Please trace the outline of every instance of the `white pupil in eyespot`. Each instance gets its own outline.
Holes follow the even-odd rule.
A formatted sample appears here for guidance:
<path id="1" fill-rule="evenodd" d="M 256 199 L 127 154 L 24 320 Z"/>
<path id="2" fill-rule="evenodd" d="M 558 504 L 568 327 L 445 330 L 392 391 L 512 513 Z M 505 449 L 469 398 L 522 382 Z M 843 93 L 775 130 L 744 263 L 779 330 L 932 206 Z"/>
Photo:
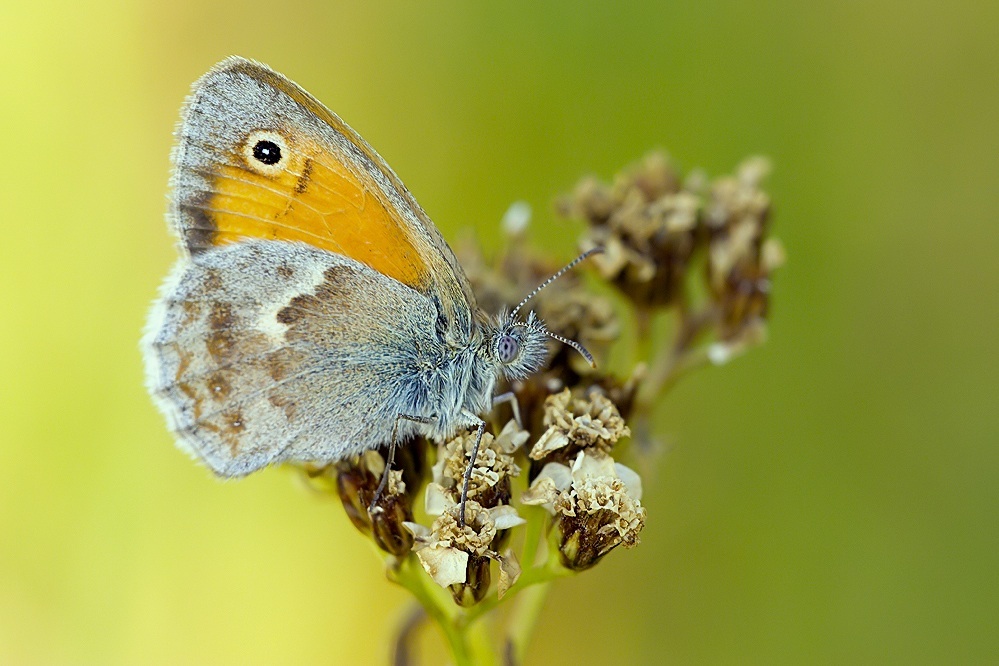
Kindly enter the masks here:
<path id="1" fill-rule="evenodd" d="M 511 336 L 505 335 L 500 338 L 498 345 L 498 352 L 500 361 L 504 363 L 510 363 L 517 355 L 519 346 L 517 341 Z"/>
<path id="2" fill-rule="evenodd" d="M 273 165 L 280 161 L 281 157 L 281 151 L 278 145 L 271 141 L 267 140 L 260 140 L 255 145 L 253 149 L 253 154 L 254 158 L 266 165 Z"/>

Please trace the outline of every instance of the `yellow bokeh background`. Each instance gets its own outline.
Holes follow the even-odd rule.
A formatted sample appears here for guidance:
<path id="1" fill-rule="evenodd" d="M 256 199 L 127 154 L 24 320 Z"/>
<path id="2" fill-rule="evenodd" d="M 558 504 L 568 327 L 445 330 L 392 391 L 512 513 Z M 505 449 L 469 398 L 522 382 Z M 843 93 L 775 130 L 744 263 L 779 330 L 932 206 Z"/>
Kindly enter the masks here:
<path id="1" fill-rule="evenodd" d="M 541 621 L 528 663 L 893 663 L 993 661 L 999 653 L 995 622 L 999 608 L 999 352 L 999 276 L 994 259 L 999 243 L 999 4 L 992 2 L 535 3 L 146 2 L 3 2 L 0 17 L 0 664 L 384 663 L 406 596 L 386 582 L 366 541 L 353 531 L 339 507 L 301 492 L 287 472 L 269 471 L 239 482 L 219 483 L 173 448 L 161 418 L 145 395 L 137 343 L 148 305 L 175 255 L 163 218 L 171 132 L 188 85 L 216 61 L 234 52 L 266 62 L 307 87 L 368 139 L 394 167 L 451 241 L 470 228 L 489 243 L 508 203 L 521 198 L 534 205 L 536 240 L 568 259 L 574 249 L 575 227 L 555 220 L 549 203 L 585 173 L 608 176 L 653 147 L 667 148 L 682 165 L 725 174 L 747 154 L 767 153 L 777 167 L 769 183 L 789 263 L 777 276 L 770 341 L 743 359 L 686 379 L 663 405 L 656 424 L 670 451 L 645 478 L 649 522 L 638 550 L 615 553 L 593 571 L 558 584 Z"/>

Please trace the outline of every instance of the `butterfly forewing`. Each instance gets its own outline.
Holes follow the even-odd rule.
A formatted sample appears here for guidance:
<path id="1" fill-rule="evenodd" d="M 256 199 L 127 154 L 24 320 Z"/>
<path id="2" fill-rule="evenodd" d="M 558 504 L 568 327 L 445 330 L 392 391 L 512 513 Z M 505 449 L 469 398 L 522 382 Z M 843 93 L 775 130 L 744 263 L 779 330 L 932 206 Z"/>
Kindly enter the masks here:
<path id="1" fill-rule="evenodd" d="M 469 331 L 474 301 L 467 279 L 440 233 L 385 162 L 338 117 L 295 84 L 263 66 L 241 58 L 229 58 L 196 82 L 183 115 L 174 156 L 173 215 L 175 227 L 192 256 L 217 246 L 252 238 L 303 242 L 356 260 L 438 301 L 446 318 L 461 332 Z"/>

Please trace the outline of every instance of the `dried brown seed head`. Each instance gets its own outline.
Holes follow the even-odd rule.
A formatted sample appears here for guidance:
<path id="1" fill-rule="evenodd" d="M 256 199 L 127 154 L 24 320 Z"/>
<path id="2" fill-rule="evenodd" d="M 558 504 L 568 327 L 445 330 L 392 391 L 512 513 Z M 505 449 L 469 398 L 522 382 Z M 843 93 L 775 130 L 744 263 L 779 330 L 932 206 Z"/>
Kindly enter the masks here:
<path id="1" fill-rule="evenodd" d="M 529 436 L 527 432 L 521 429 L 511 419 L 497 437 L 487 432 L 483 434 L 469 484 L 468 497 L 476 499 L 479 504 L 489 507 L 508 503 L 510 498 L 510 479 L 519 475 L 521 470 L 514 460 L 514 452 L 522 446 Z M 433 468 L 433 482 L 443 488 L 453 502 L 459 499 L 464 477 L 476 438 L 476 432 L 463 432 L 445 443 L 439 448 L 438 461 Z"/>
<path id="2" fill-rule="evenodd" d="M 639 543 L 639 534 L 644 526 L 646 513 L 640 502 L 641 494 L 641 481 L 637 474 L 625 466 L 615 463 L 611 457 L 601 452 L 580 451 L 571 467 L 549 462 L 521 498 L 523 504 L 544 506 L 553 515 L 558 529 L 556 537 L 562 563 L 569 569 L 581 570 L 591 567 L 617 546 L 633 547 Z"/>
<path id="3" fill-rule="evenodd" d="M 590 387 L 587 391 L 566 389 L 559 393 L 551 396 L 545 402 L 544 425 L 549 426 L 532 448 L 529 456 L 535 460 L 554 460 L 553 455 L 557 453 L 557 459 L 566 462 L 573 460 L 581 449 L 595 449 L 605 453 L 610 451 L 620 438 L 630 436 L 630 431 L 615 404 L 597 387 Z"/>

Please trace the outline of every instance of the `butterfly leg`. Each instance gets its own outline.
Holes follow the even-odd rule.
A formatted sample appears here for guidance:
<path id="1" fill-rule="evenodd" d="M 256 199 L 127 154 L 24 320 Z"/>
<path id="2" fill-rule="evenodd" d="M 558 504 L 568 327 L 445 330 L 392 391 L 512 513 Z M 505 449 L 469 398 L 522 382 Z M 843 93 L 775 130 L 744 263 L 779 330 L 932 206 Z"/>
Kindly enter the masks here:
<path id="1" fill-rule="evenodd" d="M 516 395 L 512 390 L 493 397 L 493 406 L 495 407 L 503 403 L 508 402 L 511 406 L 514 418 L 517 424 L 521 428 L 523 428 L 523 423 L 520 412 L 519 404 Z"/>
<path id="2" fill-rule="evenodd" d="M 459 526 L 464 527 L 465 523 L 465 509 L 469 485 L 481 440 L 483 436 L 486 423 L 482 419 L 469 415 L 475 419 L 470 425 L 476 426 L 476 437 L 468 464 L 464 473 L 462 489 L 460 501 Z"/>
<path id="3" fill-rule="evenodd" d="M 378 511 L 376 506 L 387 486 L 389 476 L 394 460 L 397 443 L 397 433 L 400 420 L 406 420 L 418 423 L 427 424 L 434 422 L 434 417 L 413 416 L 415 415 L 398 414 L 394 423 L 389 449 L 388 457 L 379 485 L 373 498 L 368 508 L 369 514 Z"/>

